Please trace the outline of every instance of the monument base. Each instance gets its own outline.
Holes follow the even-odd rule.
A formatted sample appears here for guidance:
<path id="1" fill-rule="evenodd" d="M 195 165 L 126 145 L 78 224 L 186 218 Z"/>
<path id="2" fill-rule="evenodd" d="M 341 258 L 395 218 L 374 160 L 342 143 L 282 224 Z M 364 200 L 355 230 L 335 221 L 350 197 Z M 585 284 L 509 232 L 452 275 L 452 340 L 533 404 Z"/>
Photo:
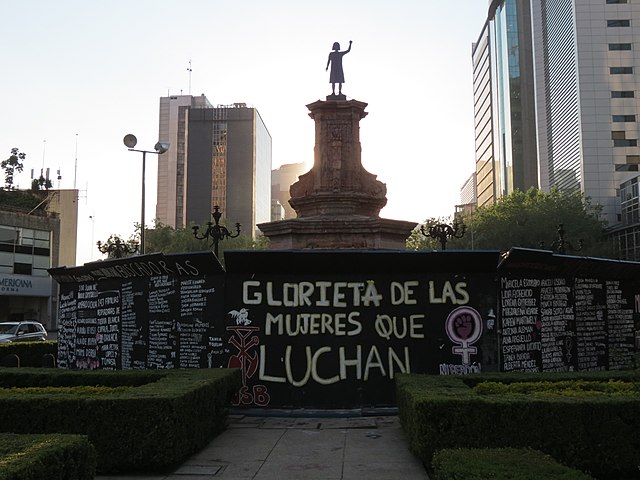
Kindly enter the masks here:
<path id="1" fill-rule="evenodd" d="M 406 240 L 418 223 L 397 220 L 359 216 L 313 216 L 259 224 L 258 228 L 270 239 L 270 250 L 338 249 L 398 250 L 406 250 Z"/>

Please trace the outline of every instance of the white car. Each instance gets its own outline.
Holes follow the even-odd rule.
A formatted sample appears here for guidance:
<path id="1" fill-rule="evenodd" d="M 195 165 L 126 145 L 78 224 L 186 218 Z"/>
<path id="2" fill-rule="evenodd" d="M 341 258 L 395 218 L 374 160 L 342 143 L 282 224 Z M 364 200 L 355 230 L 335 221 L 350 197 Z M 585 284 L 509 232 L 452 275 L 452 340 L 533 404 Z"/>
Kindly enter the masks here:
<path id="1" fill-rule="evenodd" d="M 0 323 L 0 343 L 22 342 L 35 341 L 44 341 L 47 337 L 47 333 L 43 325 L 37 321 L 28 321 L 6 322 Z"/>

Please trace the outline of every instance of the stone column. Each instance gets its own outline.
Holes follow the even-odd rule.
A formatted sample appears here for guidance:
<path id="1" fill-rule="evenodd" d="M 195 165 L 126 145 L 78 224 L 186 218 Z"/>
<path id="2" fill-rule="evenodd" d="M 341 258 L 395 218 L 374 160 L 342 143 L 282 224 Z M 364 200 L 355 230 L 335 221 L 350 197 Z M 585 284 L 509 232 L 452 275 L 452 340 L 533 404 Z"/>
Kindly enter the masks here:
<path id="1" fill-rule="evenodd" d="M 361 147 L 359 133 L 359 121 L 368 114 L 364 110 L 368 104 L 354 100 L 348 101 L 320 101 L 307 105 L 315 122 L 315 134 L 314 165 L 311 171 L 299 177 L 299 181 L 292 185 L 290 190 L 291 198 L 290 203 L 299 217 L 333 214 L 341 215 L 352 214 L 377 217 L 381 209 L 386 203 L 386 186 L 373 175 L 365 170 L 361 163 Z"/>
<path id="2" fill-rule="evenodd" d="M 362 167 L 359 123 L 367 114 L 365 110 L 367 104 L 356 100 L 346 100 L 331 96 L 325 101 L 318 101 L 308 105 L 310 117 L 315 121 L 314 165 L 310 171 L 299 177 L 299 181 L 293 184 L 290 189 L 291 198 L 289 202 L 297 214 L 297 218 L 258 225 L 260 229 L 270 240 L 272 249 L 405 249 L 405 241 L 417 223 L 379 218 L 379 212 L 386 204 L 386 186 Z"/>

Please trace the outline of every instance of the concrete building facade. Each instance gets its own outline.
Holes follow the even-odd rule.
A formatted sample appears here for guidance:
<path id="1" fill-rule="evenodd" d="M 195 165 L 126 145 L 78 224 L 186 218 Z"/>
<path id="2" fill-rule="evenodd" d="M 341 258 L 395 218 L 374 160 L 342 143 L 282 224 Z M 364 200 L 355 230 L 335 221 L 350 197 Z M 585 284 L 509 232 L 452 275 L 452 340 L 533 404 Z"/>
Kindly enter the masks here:
<path id="1" fill-rule="evenodd" d="M 15 207 L 0 203 L 0 321 L 16 321 L 29 319 L 39 321 L 49 330 L 57 329 L 57 311 L 58 283 L 53 282 L 47 270 L 62 265 L 73 267 L 76 263 L 77 209 L 78 190 L 53 190 L 46 193 L 39 208 L 28 209 Z M 14 192 L 18 195 L 27 192 Z"/>
<path id="2" fill-rule="evenodd" d="M 160 223 L 174 227 L 183 227 L 210 221 L 214 205 L 218 205 L 224 216 L 229 222 L 242 224 L 244 233 L 255 236 L 256 224 L 271 220 L 271 137 L 257 110 L 242 103 L 213 107 L 204 95 L 200 97 L 182 96 L 169 96 L 160 99 L 160 117 L 159 140 L 171 144 L 169 151 L 159 156 L 156 218 Z"/>

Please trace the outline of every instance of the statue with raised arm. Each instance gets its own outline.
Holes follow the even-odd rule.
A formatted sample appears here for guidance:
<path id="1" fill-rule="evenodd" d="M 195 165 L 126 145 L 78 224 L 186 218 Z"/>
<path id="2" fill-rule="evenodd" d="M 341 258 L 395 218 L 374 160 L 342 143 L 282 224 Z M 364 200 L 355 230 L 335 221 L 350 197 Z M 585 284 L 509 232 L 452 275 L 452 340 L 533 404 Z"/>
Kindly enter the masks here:
<path id="1" fill-rule="evenodd" d="M 339 86 L 338 94 L 342 96 L 342 84 L 345 82 L 342 64 L 342 58 L 345 54 L 349 53 L 351 49 L 352 41 L 349 41 L 349 47 L 347 50 L 340 52 L 340 45 L 338 42 L 334 42 L 333 46 L 333 50 L 329 55 L 326 70 L 328 70 L 331 65 L 330 78 L 330 82 L 332 85 L 332 94 L 335 95 L 335 88 L 336 82 Z"/>

